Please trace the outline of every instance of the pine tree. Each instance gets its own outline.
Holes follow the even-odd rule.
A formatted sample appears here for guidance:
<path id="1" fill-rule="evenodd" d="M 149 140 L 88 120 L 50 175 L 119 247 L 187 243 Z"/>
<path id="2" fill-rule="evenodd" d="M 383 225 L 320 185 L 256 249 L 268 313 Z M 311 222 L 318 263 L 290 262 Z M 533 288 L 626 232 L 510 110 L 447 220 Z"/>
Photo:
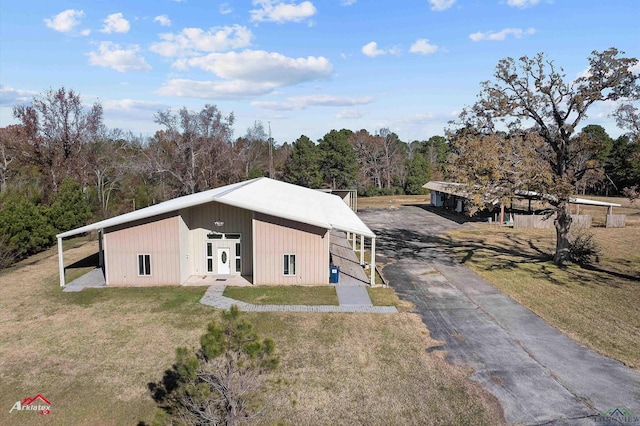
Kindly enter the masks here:
<path id="1" fill-rule="evenodd" d="M 426 160 L 423 155 L 419 153 L 415 153 L 412 158 L 408 161 L 407 168 L 408 169 L 407 174 L 405 190 L 406 194 L 418 195 L 427 193 L 426 189 L 422 187 L 426 183 L 431 180 L 431 176 L 432 172 L 431 163 Z"/>
<path id="2" fill-rule="evenodd" d="M 355 151 L 349 142 L 349 138 L 352 133 L 350 130 L 343 129 L 339 131 L 332 130 L 319 140 L 318 147 L 322 153 L 321 170 L 323 177 L 325 183 L 330 185 L 332 189 L 347 188 L 353 186 L 357 178 L 358 164 Z"/>
<path id="3" fill-rule="evenodd" d="M 200 347 L 197 351 L 181 348 L 176 349 L 176 362 L 171 369 L 166 372 L 162 381 L 150 386 L 160 410 L 155 417 L 154 424 L 187 424 L 191 425 L 212 424 L 236 425 L 256 417 L 264 407 L 265 389 L 265 373 L 275 370 L 279 363 L 279 358 L 275 353 L 275 344 L 270 338 L 260 339 L 250 322 L 240 318 L 240 311 L 235 305 L 228 311 L 223 311 L 221 321 L 212 321 L 207 328 L 207 332 L 200 338 Z"/>
<path id="4" fill-rule="evenodd" d="M 285 165 L 284 174 L 284 180 L 290 183 L 310 188 L 319 188 L 322 184 L 322 175 L 320 169 L 320 150 L 307 136 L 303 135 L 293 143 L 291 154 Z"/>

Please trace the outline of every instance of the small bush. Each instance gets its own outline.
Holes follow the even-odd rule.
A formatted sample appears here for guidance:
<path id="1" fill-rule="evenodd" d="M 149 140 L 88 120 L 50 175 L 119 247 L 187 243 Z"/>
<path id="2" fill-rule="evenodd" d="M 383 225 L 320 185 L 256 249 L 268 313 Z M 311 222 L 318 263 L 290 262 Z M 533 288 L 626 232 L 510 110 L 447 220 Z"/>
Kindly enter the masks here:
<path id="1" fill-rule="evenodd" d="M 582 230 L 579 230 L 575 235 L 570 244 L 568 257 L 571 262 L 581 265 L 592 265 L 599 262 L 600 249 L 594 240 L 592 234 Z"/>

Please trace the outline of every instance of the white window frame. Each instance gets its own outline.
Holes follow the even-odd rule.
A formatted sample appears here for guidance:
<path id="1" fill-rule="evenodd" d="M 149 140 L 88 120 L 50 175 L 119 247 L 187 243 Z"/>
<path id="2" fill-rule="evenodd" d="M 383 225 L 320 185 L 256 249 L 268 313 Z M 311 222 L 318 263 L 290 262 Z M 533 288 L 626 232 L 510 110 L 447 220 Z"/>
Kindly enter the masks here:
<path id="1" fill-rule="evenodd" d="M 297 275 L 296 266 L 296 254 L 294 253 L 284 253 L 283 256 L 283 264 L 282 262 L 283 270 L 283 276 L 295 276 Z M 285 259 L 287 259 L 288 273 L 285 269 Z M 291 273 L 291 266 L 293 265 L 293 273 Z M 291 261 L 293 258 L 293 263 Z"/>
<path id="2" fill-rule="evenodd" d="M 141 277 L 148 277 L 152 276 L 151 255 L 150 253 L 140 253 L 138 254 L 137 255 L 137 264 L 138 276 Z M 148 258 L 148 266 L 149 274 L 145 273 L 147 264 L 145 261 L 147 256 Z M 140 265 L 141 267 L 140 260 L 142 256 L 143 262 L 143 266 L 144 270 L 142 271 L 141 272 Z"/>
<path id="3" fill-rule="evenodd" d="M 242 240 L 240 240 L 233 245 L 235 245 L 234 250 L 234 263 L 233 267 L 236 274 L 241 274 L 242 272 Z M 238 246 L 240 249 L 240 253 L 238 256 L 238 249 L 237 251 Z M 239 267 L 238 269 L 238 261 L 240 262 Z"/>

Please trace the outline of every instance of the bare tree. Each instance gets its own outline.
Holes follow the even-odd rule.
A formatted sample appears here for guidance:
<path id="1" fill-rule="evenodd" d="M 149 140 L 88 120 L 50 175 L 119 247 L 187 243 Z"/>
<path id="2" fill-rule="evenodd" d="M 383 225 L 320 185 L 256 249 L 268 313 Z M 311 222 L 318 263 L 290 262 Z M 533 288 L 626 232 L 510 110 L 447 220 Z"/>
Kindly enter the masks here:
<path id="1" fill-rule="evenodd" d="M 229 171 L 229 157 L 231 153 L 232 126 L 234 121 L 233 113 L 225 118 L 215 105 L 206 105 L 200 112 L 194 112 L 182 107 L 176 115 L 169 110 L 158 112 L 155 117 L 156 122 L 164 126 L 166 130 L 156 132 L 149 145 L 148 158 L 152 171 L 170 178 L 173 182 L 177 194 L 191 194 L 216 185 L 225 178 Z"/>
<path id="2" fill-rule="evenodd" d="M 485 134 L 494 133 L 496 124 L 501 122 L 514 133 L 521 132 L 528 127 L 539 135 L 553 154 L 545 158 L 553 173 L 552 179 L 546 182 L 535 182 L 540 190 L 549 195 L 548 201 L 556 211 L 555 225 L 557 238 L 554 262 L 561 265 L 567 258 L 570 244 L 569 237 L 571 222 L 569 199 L 575 187 L 575 182 L 582 177 L 575 167 L 571 153 L 576 139 L 572 137 L 578 126 L 585 118 L 590 107 L 597 102 L 640 98 L 640 88 L 637 77 L 630 69 L 637 63 L 637 59 L 620 57 L 624 53 L 613 48 L 600 52 L 594 51 L 589 58 L 589 67 L 586 73 L 572 81 L 566 82 L 563 70 L 541 53 L 532 58 L 523 57 L 516 61 L 510 57 L 499 61 L 494 76 L 495 82 L 487 81 L 482 83 L 483 88 L 475 105 L 464 110 L 459 117 L 458 126 L 474 128 Z M 522 181 L 519 185 L 528 186 L 529 182 Z"/>
<path id="3" fill-rule="evenodd" d="M 380 139 L 382 168 L 382 172 L 384 179 L 384 184 L 386 188 L 391 188 L 393 185 L 393 177 L 404 174 L 405 159 L 404 152 L 402 149 L 402 143 L 396 134 L 392 132 L 387 128 L 383 128 L 378 131 L 378 136 Z"/>
<path id="4" fill-rule="evenodd" d="M 640 143 L 640 110 L 630 103 L 622 103 L 615 111 L 613 115 L 614 116 L 619 127 L 628 131 L 630 140 Z"/>
<path id="5" fill-rule="evenodd" d="M 45 183 L 45 195 L 49 196 L 53 192 L 57 192 L 59 185 L 63 178 L 68 176 L 80 180 L 83 173 L 82 169 L 83 165 L 80 154 L 84 145 L 95 137 L 102 126 L 102 106 L 98 101 L 88 110 L 83 107 L 79 94 L 63 87 L 57 90 L 49 90 L 43 94 L 34 96 L 30 104 L 17 105 L 13 109 L 13 114 L 24 126 L 27 143 L 31 148 L 22 152 L 28 160 L 34 164 L 41 170 Z"/>
<path id="6" fill-rule="evenodd" d="M 15 172 L 15 165 L 19 156 L 19 141 L 22 128 L 21 126 L 13 125 L 4 128 L 0 128 L 0 194 L 5 193 L 8 188 L 8 184 L 10 179 Z"/>
<path id="7" fill-rule="evenodd" d="M 372 185 L 377 188 L 382 188 L 382 150 L 380 138 L 372 135 L 366 130 L 362 129 L 352 134 L 350 138 L 350 142 L 353 146 L 358 160 L 359 166 L 360 181 L 367 187 Z"/>
<path id="8" fill-rule="evenodd" d="M 16 105 L 13 110 L 14 117 L 20 121 L 24 128 L 29 149 L 22 151 L 26 158 L 40 169 L 46 181 L 45 195 L 49 196 L 53 192 L 57 192 L 59 184 L 63 178 L 68 176 L 79 180 L 83 174 L 82 168 L 84 164 L 80 157 L 83 146 L 97 135 L 102 126 L 102 106 L 98 101 L 87 111 L 83 106 L 79 94 L 62 86 L 59 90 L 49 90 L 43 94 L 34 96 L 31 104 Z"/>

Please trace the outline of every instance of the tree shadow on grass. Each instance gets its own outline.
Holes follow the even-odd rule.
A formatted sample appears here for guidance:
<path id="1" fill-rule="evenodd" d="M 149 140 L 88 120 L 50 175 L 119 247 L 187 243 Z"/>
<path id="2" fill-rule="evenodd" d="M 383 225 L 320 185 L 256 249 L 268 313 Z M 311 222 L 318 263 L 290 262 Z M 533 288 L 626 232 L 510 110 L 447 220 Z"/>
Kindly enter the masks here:
<path id="1" fill-rule="evenodd" d="M 376 230 L 379 250 L 392 258 L 405 258 L 442 263 L 446 265 L 462 264 L 474 260 L 488 271 L 525 269 L 527 264 L 539 264 L 534 268 L 527 268 L 534 278 L 540 278 L 557 285 L 567 285 L 557 274 L 561 271 L 573 277 L 573 282 L 583 285 L 593 284 L 619 287 L 610 278 L 638 281 L 640 277 L 607 270 L 594 265 L 576 265 L 559 267 L 552 263 L 552 254 L 539 245 L 536 241 L 517 234 L 503 234 L 505 243 L 480 237 L 464 239 L 456 238 L 446 235 L 432 235 L 408 229 L 393 228 Z"/>

